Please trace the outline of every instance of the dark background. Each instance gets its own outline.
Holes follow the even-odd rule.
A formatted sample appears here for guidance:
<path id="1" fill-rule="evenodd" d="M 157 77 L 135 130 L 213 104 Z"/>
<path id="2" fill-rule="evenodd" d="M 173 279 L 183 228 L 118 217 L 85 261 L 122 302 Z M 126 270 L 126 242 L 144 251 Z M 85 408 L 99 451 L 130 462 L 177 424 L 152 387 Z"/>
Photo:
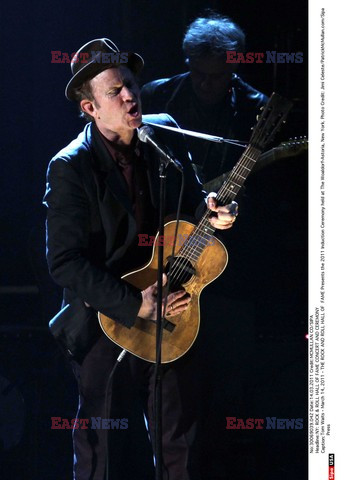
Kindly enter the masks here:
<path id="1" fill-rule="evenodd" d="M 51 64 L 51 51 L 72 52 L 92 38 L 109 37 L 123 50 L 129 49 L 139 52 L 146 60 L 141 83 L 185 71 L 181 45 L 184 29 L 206 7 L 212 7 L 236 20 L 247 34 L 247 51 L 304 52 L 304 64 L 259 64 L 241 65 L 240 74 L 252 85 L 267 94 L 275 90 L 293 100 L 295 108 L 277 141 L 307 134 L 307 2 L 261 1 L 122 1 L 102 0 L 97 3 L 75 1 L 23 3 L 3 0 L 1 4 L 1 157 L 0 214 L 1 243 L 0 288 L 0 454 L 2 478 L 48 480 L 70 479 L 71 472 L 71 432 L 50 430 L 50 416 L 74 417 L 76 404 L 76 388 L 69 369 L 47 331 L 48 321 L 59 308 L 60 294 L 47 275 L 44 257 L 44 228 L 45 210 L 41 203 L 45 187 L 45 173 L 49 159 L 83 129 L 76 107 L 64 98 L 64 88 L 71 75 L 69 64 Z M 203 420 L 200 429 L 204 479 L 307 479 L 307 345 L 305 340 L 307 312 L 307 157 L 303 154 L 278 162 L 251 178 L 241 203 L 246 205 L 241 212 L 235 237 L 226 239 L 236 247 L 239 270 L 229 268 L 221 280 L 203 295 L 202 317 L 208 319 L 202 325 L 196 348 L 204 367 L 201 373 L 208 390 L 208 400 L 201 408 Z M 304 419 L 304 430 L 252 431 L 225 430 L 225 416 L 262 418 L 269 416 Z"/>

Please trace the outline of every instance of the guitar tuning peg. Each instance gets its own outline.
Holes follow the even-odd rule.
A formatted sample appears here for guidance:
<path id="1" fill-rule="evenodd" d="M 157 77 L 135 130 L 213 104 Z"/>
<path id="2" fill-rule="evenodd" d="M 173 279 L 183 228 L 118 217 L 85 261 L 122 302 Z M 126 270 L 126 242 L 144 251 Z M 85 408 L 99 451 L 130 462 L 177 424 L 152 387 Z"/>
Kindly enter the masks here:
<path id="1" fill-rule="evenodd" d="M 259 121 L 260 117 L 260 115 L 257 115 L 256 118 L 257 121 Z"/>
<path id="2" fill-rule="evenodd" d="M 261 108 L 260 106 L 260 111 L 263 111 L 264 110 L 264 106 L 262 106 Z"/>

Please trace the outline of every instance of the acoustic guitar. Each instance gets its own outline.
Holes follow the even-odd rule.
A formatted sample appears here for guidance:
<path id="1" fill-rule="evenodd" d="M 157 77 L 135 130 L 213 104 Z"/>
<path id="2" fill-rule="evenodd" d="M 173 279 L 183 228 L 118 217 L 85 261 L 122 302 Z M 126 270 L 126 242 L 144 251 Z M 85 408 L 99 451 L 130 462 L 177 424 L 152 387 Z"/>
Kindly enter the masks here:
<path id="1" fill-rule="evenodd" d="M 227 265 L 228 254 L 222 242 L 213 235 L 215 230 L 209 221 L 211 212 L 207 210 L 197 225 L 184 221 L 180 221 L 178 227 L 177 240 L 186 239 L 177 243 L 177 253 L 171 259 L 171 245 L 164 245 L 164 263 L 167 272 L 170 268 L 170 287 L 171 291 L 183 288 L 192 297 L 187 309 L 177 316 L 163 319 L 163 329 L 161 359 L 162 363 L 169 363 L 183 356 L 192 346 L 198 334 L 200 322 L 200 312 L 199 301 L 202 290 L 222 273 Z M 216 197 L 219 204 L 230 204 L 234 199 L 259 158 L 263 149 L 269 144 L 285 119 L 292 105 L 289 101 L 273 93 L 268 102 L 262 109 L 248 146 L 218 192 Z M 149 362 L 155 362 L 156 323 L 138 317 L 134 325 L 130 329 L 99 312 L 98 316 L 101 327 L 106 335 L 115 343 L 132 354 Z M 156 236 L 151 259 L 146 266 L 121 277 L 127 282 L 142 290 L 155 283 L 157 279 L 158 258 L 156 246 L 158 239 Z M 164 239 L 175 237 L 176 221 L 166 223 L 164 230 Z"/>

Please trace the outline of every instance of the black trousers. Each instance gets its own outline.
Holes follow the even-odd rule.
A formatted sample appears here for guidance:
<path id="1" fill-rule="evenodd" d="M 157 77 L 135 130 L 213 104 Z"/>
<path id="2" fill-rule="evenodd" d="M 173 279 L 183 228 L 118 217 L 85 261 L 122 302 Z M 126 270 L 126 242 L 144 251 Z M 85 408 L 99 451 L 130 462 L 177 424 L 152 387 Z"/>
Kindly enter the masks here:
<path id="1" fill-rule="evenodd" d="M 107 445 L 109 445 L 109 480 L 150 480 L 154 477 L 153 456 L 145 428 L 143 412 L 148 423 L 150 437 L 154 441 L 153 378 L 154 366 L 127 353 L 115 373 L 112 387 L 109 393 L 110 419 L 127 419 L 128 429 L 112 429 L 94 428 L 89 424 L 87 429 L 80 428 L 73 430 L 74 456 L 74 480 L 104 480 Z M 199 480 L 197 453 L 195 442 L 199 400 L 198 368 L 192 350 L 177 361 L 163 366 L 162 398 L 162 409 L 163 476 L 164 480 Z M 107 381 L 118 356 L 121 350 L 103 334 L 87 355 L 81 365 L 73 362 L 74 373 L 77 379 L 79 388 L 79 405 L 77 419 L 108 418 L 105 409 L 105 392 Z"/>

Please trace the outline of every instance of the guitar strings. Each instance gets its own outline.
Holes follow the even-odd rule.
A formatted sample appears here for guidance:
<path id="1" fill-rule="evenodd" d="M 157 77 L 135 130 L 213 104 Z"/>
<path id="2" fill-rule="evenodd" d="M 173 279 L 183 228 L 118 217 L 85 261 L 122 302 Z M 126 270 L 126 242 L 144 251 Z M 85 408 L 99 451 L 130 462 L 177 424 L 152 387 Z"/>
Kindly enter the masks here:
<path id="1" fill-rule="evenodd" d="M 200 245 L 195 246 L 195 245 L 187 240 L 178 254 L 182 256 L 177 258 L 183 260 L 181 261 L 177 260 L 174 264 L 171 272 L 174 276 L 177 275 L 174 281 L 178 280 L 183 283 L 183 276 L 186 272 L 185 268 L 189 265 L 190 260 L 197 261 L 199 256 L 202 252 L 207 244 L 202 246 Z M 242 180 L 240 183 L 243 183 L 243 178 L 240 173 L 246 168 L 251 170 L 261 152 L 257 150 L 253 152 L 253 147 L 249 146 L 238 163 L 233 169 L 230 178 L 236 179 L 235 177 L 240 176 Z M 210 212 L 206 211 L 200 222 L 188 238 L 188 240 L 194 235 L 200 234 L 202 229 L 206 231 L 208 227 L 211 230 L 215 230 L 210 224 L 208 220 L 209 218 Z M 217 196 L 217 199 L 224 202 L 231 193 L 235 197 L 239 190 L 236 192 L 232 192 L 228 189 L 228 185 L 232 182 L 230 181 L 225 181 Z M 207 237 L 207 242 L 213 235 L 203 233 L 202 239 Z M 233 181 L 233 182 L 240 187 L 242 186 Z M 250 156 L 246 153 L 250 150 Z M 247 160 L 247 162 L 243 162 L 243 160 Z M 244 164 L 247 163 L 248 167 Z"/>
<path id="2" fill-rule="evenodd" d="M 188 237 L 178 254 L 179 255 L 174 262 L 170 272 L 173 282 L 179 281 L 180 283 L 184 283 L 184 274 L 189 273 L 185 271 L 191 260 L 197 261 L 213 234 L 206 233 L 208 228 L 210 230 L 216 230 L 209 224 L 209 218 L 210 212 L 207 210 L 199 223 Z M 217 195 L 216 199 L 222 202 L 227 201 L 228 196 L 234 198 L 243 184 L 246 177 L 242 176 L 242 172 L 246 169 L 250 171 L 255 164 L 261 152 L 250 146 L 249 146 L 231 172 L 230 179 L 225 181 Z M 206 243 L 202 242 L 195 245 L 196 241 L 191 242 L 191 238 L 195 237 L 206 240 Z M 231 182 L 239 187 L 236 192 L 229 189 Z M 241 186 L 237 182 L 240 179 Z"/>

